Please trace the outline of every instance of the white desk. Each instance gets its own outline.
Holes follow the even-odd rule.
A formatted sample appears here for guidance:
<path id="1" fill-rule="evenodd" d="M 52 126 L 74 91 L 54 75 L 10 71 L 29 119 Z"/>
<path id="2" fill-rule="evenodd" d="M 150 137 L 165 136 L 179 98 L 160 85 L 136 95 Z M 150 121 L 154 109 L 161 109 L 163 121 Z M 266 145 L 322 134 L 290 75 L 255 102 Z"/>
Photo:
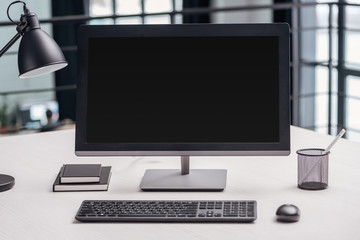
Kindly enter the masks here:
<path id="1" fill-rule="evenodd" d="M 228 168 L 227 186 L 224 192 L 142 192 L 138 187 L 145 170 L 149 168 L 179 168 L 180 162 L 179 157 L 76 157 L 74 153 L 74 130 L 68 130 L 0 138 L 0 172 L 14 176 L 17 181 L 13 189 L 0 193 L 0 239 L 38 240 L 103 239 L 172 239 L 290 239 L 360 239 L 360 144 L 342 139 L 334 146 L 330 155 L 329 189 L 319 191 L 305 191 L 297 188 L 297 161 L 296 150 L 301 148 L 316 147 L 326 147 L 334 137 L 319 134 L 292 126 L 292 154 L 287 157 L 192 157 L 192 168 Z M 81 203 L 84 199 L 207 199 L 212 200 L 253 199 L 258 201 L 258 219 L 252 224 L 151 224 L 109 223 L 80 223 L 73 219 Z M 63 163 L 99 163 L 112 166 L 112 176 L 109 190 L 105 192 L 52 192 L 52 184 Z M 283 203 L 293 203 L 301 209 L 302 215 L 299 222 L 288 224 L 275 222 L 274 218 L 276 209 Z"/>

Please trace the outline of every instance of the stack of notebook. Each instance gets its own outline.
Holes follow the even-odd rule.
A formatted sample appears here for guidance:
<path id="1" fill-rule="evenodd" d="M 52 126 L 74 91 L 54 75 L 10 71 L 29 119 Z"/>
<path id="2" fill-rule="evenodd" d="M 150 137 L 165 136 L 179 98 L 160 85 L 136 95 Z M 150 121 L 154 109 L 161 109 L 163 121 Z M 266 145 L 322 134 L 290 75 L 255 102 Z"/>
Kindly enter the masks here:
<path id="1" fill-rule="evenodd" d="M 64 164 L 61 168 L 57 176 L 53 185 L 53 191 L 105 191 L 108 189 L 111 172 L 111 166 L 101 166 L 101 164 Z"/>

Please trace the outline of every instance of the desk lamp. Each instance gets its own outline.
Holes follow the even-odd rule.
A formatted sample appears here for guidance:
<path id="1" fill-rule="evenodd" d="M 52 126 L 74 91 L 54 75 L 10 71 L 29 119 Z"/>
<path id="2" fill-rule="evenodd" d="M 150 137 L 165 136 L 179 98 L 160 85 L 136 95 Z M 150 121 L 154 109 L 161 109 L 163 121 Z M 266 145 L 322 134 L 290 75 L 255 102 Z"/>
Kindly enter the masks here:
<path id="1" fill-rule="evenodd" d="M 7 7 L 7 15 L 10 21 L 16 25 L 17 34 L 0 50 L 0 57 L 21 37 L 22 37 L 19 48 L 18 55 L 18 60 L 19 78 L 30 78 L 53 72 L 63 68 L 68 64 L 60 48 L 57 44 L 48 34 L 41 30 L 39 21 L 35 13 L 31 12 L 27 7 L 25 2 L 21 1 L 14 1 Z M 22 3 L 24 14 L 21 15 L 19 23 L 14 22 L 9 15 L 9 10 L 12 5 L 18 3 Z M 0 174 L 0 192 L 10 189 L 14 186 L 15 180 L 12 176 Z"/>

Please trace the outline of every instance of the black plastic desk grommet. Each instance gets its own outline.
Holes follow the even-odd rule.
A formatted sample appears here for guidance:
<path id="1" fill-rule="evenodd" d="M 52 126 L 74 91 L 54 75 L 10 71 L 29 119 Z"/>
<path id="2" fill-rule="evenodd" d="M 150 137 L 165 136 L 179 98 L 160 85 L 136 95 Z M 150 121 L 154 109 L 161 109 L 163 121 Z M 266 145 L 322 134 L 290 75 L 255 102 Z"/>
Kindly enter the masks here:
<path id="1" fill-rule="evenodd" d="M 2 174 L 0 174 L 0 192 L 2 192 L 10 189 L 14 186 L 15 182 L 15 181 L 14 177 L 8 175 Z"/>

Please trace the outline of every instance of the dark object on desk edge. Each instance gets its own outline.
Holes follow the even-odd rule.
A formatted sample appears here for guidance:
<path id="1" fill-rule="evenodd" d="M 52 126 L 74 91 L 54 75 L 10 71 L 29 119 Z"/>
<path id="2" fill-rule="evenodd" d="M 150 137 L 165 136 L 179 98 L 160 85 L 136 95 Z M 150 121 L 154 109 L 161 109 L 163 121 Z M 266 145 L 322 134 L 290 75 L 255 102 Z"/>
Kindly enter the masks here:
<path id="1" fill-rule="evenodd" d="M 75 217 L 78 221 L 87 222 L 185 222 L 183 223 L 192 222 L 223 223 L 227 222 L 238 223 L 244 223 L 253 222 L 257 217 L 257 202 L 253 200 L 166 200 L 85 200 L 82 203 Z"/>
<path id="2" fill-rule="evenodd" d="M 10 189 L 14 186 L 15 182 L 15 181 L 14 177 L 8 175 L 2 174 L 0 174 L 0 192 L 5 191 Z"/>
<path id="3" fill-rule="evenodd" d="M 298 207 L 294 205 L 290 204 L 284 204 L 279 207 L 276 212 L 276 218 L 278 221 L 285 222 L 295 222 L 299 220 L 300 218 L 300 211 Z"/>
<path id="4" fill-rule="evenodd" d="M 53 190 L 54 192 L 75 191 L 106 191 L 108 190 L 111 174 L 111 166 L 103 166 L 101 172 L 100 182 L 94 183 L 68 183 L 62 184 L 60 183 L 60 179 L 61 169 L 57 176 L 53 185 Z"/>
<path id="5" fill-rule="evenodd" d="M 60 182 L 63 183 L 88 183 L 92 182 L 95 183 L 100 181 L 101 172 L 102 166 L 101 168 L 101 164 L 65 164 L 61 169 Z"/>
<path id="6" fill-rule="evenodd" d="M 39 130 L 40 132 L 44 132 L 53 131 L 60 127 L 64 126 L 65 124 L 61 122 L 54 122 L 56 123 L 52 123 L 47 125 L 42 126 Z"/>

